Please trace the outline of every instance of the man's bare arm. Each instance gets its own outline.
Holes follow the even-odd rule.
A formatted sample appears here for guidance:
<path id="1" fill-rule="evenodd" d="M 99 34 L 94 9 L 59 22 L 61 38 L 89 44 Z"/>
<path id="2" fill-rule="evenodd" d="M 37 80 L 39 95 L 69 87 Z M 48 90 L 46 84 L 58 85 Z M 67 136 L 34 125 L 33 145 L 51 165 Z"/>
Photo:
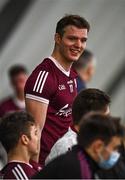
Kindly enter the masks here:
<path id="1" fill-rule="evenodd" d="M 46 117 L 47 112 L 48 104 L 43 103 L 38 101 L 26 98 L 25 101 L 26 105 L 26 109 L 28 113 L 30 113 L 34 118 L 36 123 L 40 128 L 42 132 L 42 130 L 43 128 L 45 123 Z"/>

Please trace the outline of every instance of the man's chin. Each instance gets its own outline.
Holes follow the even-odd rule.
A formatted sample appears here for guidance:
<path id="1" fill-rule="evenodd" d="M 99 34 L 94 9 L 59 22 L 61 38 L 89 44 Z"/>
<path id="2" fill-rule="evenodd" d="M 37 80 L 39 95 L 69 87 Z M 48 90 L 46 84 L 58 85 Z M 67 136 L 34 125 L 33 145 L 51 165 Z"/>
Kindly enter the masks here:
<path id="1" fill-rule="evenodd" d="M 75 62 L 80 58 L 78 57 L 75 58 L 74 59 L 73 57 L 72 62 Z"/>

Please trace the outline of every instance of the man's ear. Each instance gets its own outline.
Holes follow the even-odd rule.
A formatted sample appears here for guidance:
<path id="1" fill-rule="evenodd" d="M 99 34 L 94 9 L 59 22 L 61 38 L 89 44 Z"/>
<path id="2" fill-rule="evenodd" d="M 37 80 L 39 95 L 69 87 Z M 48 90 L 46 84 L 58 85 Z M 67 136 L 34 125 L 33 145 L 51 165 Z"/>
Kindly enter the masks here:
<path id="1" fill-rule="evenodd" d="M 102 140 L 98 139 L 94 141 L 92 145 L 93 150 L 94 154 L 99 154 L 102 150 L 104 146 L 104 144 Z"/>
<path id="2" fill-rule="evenodd" d="M 23 134 L 21 137 L 21 142 L 25 145 L 27 145 L 29 143 L 29 139 L 28 136 Z"/>
<path id="3" fill-rule="evenodd" d="M 55 38 L 55 42 L 56 44 L 60 44 L 61 41 L 61 37 L 59 33 L 56 33 L 55 36 L 54 40 Z"/>

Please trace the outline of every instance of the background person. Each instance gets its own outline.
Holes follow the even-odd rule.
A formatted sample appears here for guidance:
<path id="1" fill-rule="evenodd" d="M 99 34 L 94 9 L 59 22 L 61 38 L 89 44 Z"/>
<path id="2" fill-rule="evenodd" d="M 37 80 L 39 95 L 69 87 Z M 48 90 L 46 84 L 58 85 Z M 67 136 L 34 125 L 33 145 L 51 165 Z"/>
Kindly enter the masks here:
<path id="1" fill-rule="evenodd" d="M 10 96 L 2 100 L 0 104 L 0 117 L 4 116 L 7 112 L 8 113 L 16 111 L 23 110 L 25 109 L 24 90 L 24 88 L 26 81 L 28 77 L 28 73 L 26 67 L 20 64 L 16 64 L 18 65 L 14 65 L 9 68 L 8 73 L 10 83 L 13 90 L 13 95 Z"/>
<path id="2" fill-rule="evenodd" d="M 8 113 L 11 113 L 17 111 L 25 110 L 24 90 L 24 88 L 28 75 L 28 74 L 27 70 L 25 66 L 20 64 L 16 64 L 16 65 L 11 66 L 8 71 L 8 75 L 11 86 L 13 91 L 13 95 L 10 95 L 2 100 L 1 99 L 0 106 L 0 117 L 2 117 Z M 0 170 L 7 162 L 7 156 L 6 152 L 0 142 Z"/>
<path id="3" fill-rule="evenodd" d="M 27 179 L 31 178 L 34 174 L 40 170 L 41 168 L 42 167 L 38 166 L 37 165 L 38 169 L 34 168 L 30 163 L 30 161 L 31 157 L 36 155 L 39 154 L 39 143 L 40 135 L 39 130 L 35 123 L 34 119 L 30 115 L 25 112 L 17 112 L 9 114 L 0 120 L 0 140 L 6 151 L 8 156 L 8 162 L 6 166 L 0 171 L 3 175 L 3 179 Z"/>
<path id="4" fill-rule="evenodd" d="M 87 88 L 87 84 L 92 78 L 95 72 L 96 62 L 96 60 L 93 53 L 89 50 L 85 49 L 84 51 L 78 60 L 79 61 L 77 61 L 73 63 L 73 67 L 76 71 L 78 73 L 77 82 L 77 86 L 78 92 L 79 92 L 84 89 Z"/>
<path id="5" fill-rule="evenodd" d="M 80 126 L 80 130 L 78 134 L 78 145 L 74 146 L 72 150 L 63 155 L 62 155 L 51 162 L 40 171 L 34 178 L 35 179 L 89 179 L 93 179 L 98 178 L 98 177 L 97 173 L 100 168 L 100 167 L 104 169 L 109 169 L 113 167 L 117 162 L 120 156 L 120 155 L 117 148 L 119 147 L 121 143 L 121 139 L 123 136 L 123 131 L 124 131 L 119 118 L 113 117 L 108 115 L 96 114 L 92 114 L 82 118 Z"/>

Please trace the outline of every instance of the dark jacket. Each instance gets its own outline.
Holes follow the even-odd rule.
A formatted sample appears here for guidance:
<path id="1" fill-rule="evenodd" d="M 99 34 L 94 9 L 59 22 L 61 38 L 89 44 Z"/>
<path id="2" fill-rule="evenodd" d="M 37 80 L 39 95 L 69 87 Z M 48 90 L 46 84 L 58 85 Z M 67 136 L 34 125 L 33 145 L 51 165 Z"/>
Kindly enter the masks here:
<path id="1" fill-rule="evenodd" d="M 125 179 L 125 151 L 124 146 L 121 146 L 120 152 L 121 154 L 121 156 L 119 160 L 115 166 L 111 169 L 108 170 L 100 169 L 95 161 L 93 161 L 89 155 L 80 147 L 77 145 L 78 146 L 74 146 L 71 152 L 66 153 L 66 154 L 59 157 L 47 165 L 39 174 L 34 177 L 34 179 L 78 179 L 89 179 L 88 177 L 90 177 L 90 179 L 95 179 L 95 178 L 100 179 Z M 79 157 L 79 153 L 82 153 L 81 158 L 83 154 L 84 159 L 80 158 Z M 83 167 L 82 163 L 86 165 Z M 82 170 L 83 168 L 83 172 Z"/>
<path id="2" fill-rule="evenodd" d="M 77 145 L 73 147 L 72 151 L 69 152 L 63 155 L 62 155 L 51 162 L 41 170 L 42 171 L 35 176 L 34 175 L 33 179 L 93 179 L 94 177 L 95 172 L 96 168 L 96 164 L 82 149 L 82 148 Z M 91 167 L 92 166 L 94 167 Z"/>

